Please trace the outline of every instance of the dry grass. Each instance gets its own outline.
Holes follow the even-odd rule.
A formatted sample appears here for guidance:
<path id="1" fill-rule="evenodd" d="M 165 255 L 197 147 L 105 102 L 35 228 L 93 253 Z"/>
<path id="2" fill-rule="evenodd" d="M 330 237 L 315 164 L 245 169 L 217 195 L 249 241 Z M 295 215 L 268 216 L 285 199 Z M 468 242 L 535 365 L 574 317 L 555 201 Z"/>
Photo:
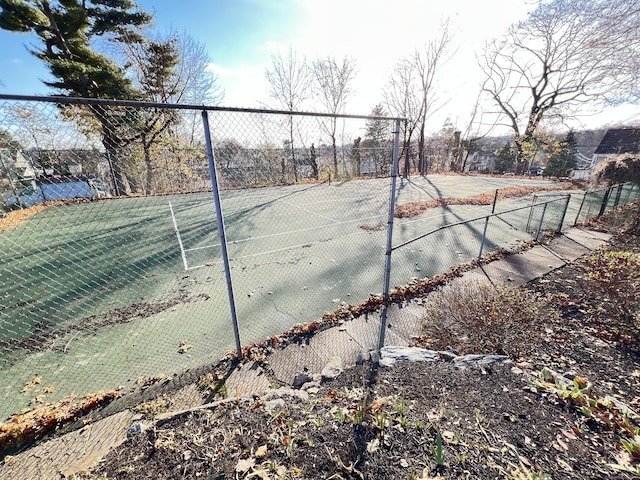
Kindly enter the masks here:
<path id="1" fill-rule="evenodd" d="M 410 202 L 400 206 L 395 211 L 395 217 L 400 218 L 407 218 L 416 216 L 431 208 L 444 207 L 448 205 L 491 205 L 494 200 L 494 193 L 483 193 L 474 196 L 459 198 L 455 197 L 416 202 Z M 563 184 L 544 186 L 519 186 L 500 189 L 498 193 L 498 200 L 509 198 L 526 196 L 532 193 L 543 191 L 551 191 L 575 189 L 579 187 L 571 183 L 563 183 Z"/>
<path id="2" fill-rule="evenodd" d="M 461 281 L 449 285 L 432 293 L 427 297 L 423 325 L 424 340 L 428 339 L 429 347 L 440 351 L 450 346 L 462 354 L 473 353 L 494 352 L 516 359 L 530 353 L 541 340 L 542 326 L 558 318 L 559 314 L 547 301 L 526 290 L 507 285 L 496 288 L 488 283 L 466 282 Z"/>
<path id="3" fill-rule="evenodd" d="M 14 210 L 1 219 L 0 217 L 0 232 L 12 229 L 24 222 L 29 218 L 46 209 L 53 205 L 50 203 L 45 204 L 39 204 L 29 208 L 25 209 Z"/>

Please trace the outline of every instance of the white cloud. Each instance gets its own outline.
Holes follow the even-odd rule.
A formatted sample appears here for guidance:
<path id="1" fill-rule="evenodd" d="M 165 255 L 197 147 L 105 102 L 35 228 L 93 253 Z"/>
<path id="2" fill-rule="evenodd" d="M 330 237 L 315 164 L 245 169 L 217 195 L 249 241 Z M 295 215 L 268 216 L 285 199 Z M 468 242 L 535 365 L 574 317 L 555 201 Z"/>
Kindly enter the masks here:
<path id="1" fill-rule="evenodd" d="M 235 76 L 233 71 L 229 69 L 223 67 L 212 62 L 210 62 L 207 66 L 208 70 L 210 71 L 222 79 L 222 78 Z"/>

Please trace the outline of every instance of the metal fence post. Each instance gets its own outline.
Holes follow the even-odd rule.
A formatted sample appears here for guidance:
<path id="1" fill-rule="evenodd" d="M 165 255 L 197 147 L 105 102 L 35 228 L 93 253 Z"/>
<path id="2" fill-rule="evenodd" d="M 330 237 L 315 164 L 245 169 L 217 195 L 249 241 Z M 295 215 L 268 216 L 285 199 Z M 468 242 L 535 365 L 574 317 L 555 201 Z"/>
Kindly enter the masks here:
<path id="1" fill-rule="evenodd" d="M 541 232 L 544 219 L 548 203 L 548 202 L 544 204 L 543 211 L 541 217 L 536 234 L 535 239 L 536 243 L 539 239 L 539 237 Z"/>
<path id="2" fill-rule="evenodd" d="M 574 222 L 574 225 L 575 227 L 578 223 L 583 206 L 587 196 L 588 192 L 585 192 L 582 199 L 580 206 L 577 213 L 576 218 Z"/>
<path id="3" fill-rule="evenodd" d="M 485 222 L 480 248 L 478 256 L 478 262 L 480 262 L 486 238 L 486 234 L 488 227 L 489 220 L 490 216 L 487 216 Z M 493 202 L 491 214 L 493 215 L 495 213 L 495 209 L 499 191 L 500 190 L 496 189 Z"/>
<path id="4" fill-rule="evenodd" d="M 387 327 L 387 314 L 389 294 L 391 269 L 391 258 L 393 243 L 393 231 L 395 207 L 396 186 L 398 173 L 399 151 L 400 120 L 396 120 L 395 124 L 392 166 L 392 171 L 391 194 L 389 209 L 388 221 L 385 271 L 383 297 L 383 309 L 381 315 L 381 321 L 379 334 L 378 353 L 384 346 L 386 329 Z"/>
<path id="5" fill-rule="evenodd" d="M 613 209 L 617 208 L 619 205 L 620 200 L 622 192 L 623 184 L 619 184 L 618 187 L 614 204 Z"/>
<path id="6" fill-rule="evenodd" d="M 622 200 L 622 205 L 626 205 L 628 203 L 630 196 L 633 191 L 634 185 L 632 184 L 631 183 L 630 188 L 624 188 L 624 187 L 628 186 L 628 184 L 624 184 L 623 191 L 625 192 L 624 200 Z"/>
<path id="7" fill-rule="evenodd" d="M 564 209 L 559 223 L 558 228 L 556 231 L 557 233 L 561 232 L 568 208 L 570 202 L 571 196 L 569 193 L 566 198 L 566 201 Z"/>
<path id="8" fill-rule="evenodd" d="M 211 179 L 214 200 L 216 211 L 216 217 L 224 266 L 227 285 L 227 289 L 234 333 L 237 351 L 238 360 L 242 360 L 242 353 L 236 309 L 234 297 L 232 280 L 229 260 L 223 219 L 216 168 L 211 140 L 210 130 L 207 110 L 203 109 L 202 115 L 206 147 Z"/>
<path id="9" fill-rule="evenodd" d="M 609 187 L 606 192 L 603 199 L 600 210 L 597 216 L 598 217 L 603 216 L 606 211 L 606 207 L 607 207 L 611 192 L 613 187 Z"/>

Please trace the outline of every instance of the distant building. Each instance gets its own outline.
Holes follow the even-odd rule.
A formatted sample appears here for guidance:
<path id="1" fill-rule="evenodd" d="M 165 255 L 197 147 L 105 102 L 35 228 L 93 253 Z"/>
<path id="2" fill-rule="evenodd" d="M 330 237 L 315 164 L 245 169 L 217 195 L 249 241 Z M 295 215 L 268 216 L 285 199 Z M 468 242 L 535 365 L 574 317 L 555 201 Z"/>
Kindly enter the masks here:
<path id="1" fill-rule="evenodd" d="M 591 168 L 605 160 L 612 157 L 624 154 L 636 154 L 640 153 L 640 128 L 618 128 L 614 129 L 609 129 L 605 134 L 595 151 L 591 163 Z"/>

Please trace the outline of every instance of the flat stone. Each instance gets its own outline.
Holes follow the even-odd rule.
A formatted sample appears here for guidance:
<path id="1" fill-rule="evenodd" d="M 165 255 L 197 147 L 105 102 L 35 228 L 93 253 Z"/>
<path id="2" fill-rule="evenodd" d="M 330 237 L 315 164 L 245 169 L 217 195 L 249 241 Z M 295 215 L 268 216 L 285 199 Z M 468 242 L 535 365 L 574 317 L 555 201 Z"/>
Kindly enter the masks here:
<path id="1" fill-rule="evenodd" d="M 383 366 L 390 366 L 398 362 L 402 362 L 437 361 L 440 360 L 440 356 L 438 352 L 415 347 L 395 346 L 385 346 L 380 351 L 380 358 L 379 363 Z"/>
<path id="2" fill-rule="evenodd" d="M 470 354 L 455 358 L 453 361 L 455 366 L 462 369 L 464 368 L 476 366 L 501 365 L 505 365 L 516 366 L 509 357 L 502 355 L 488 355 Z"/>
<path id="3" fill-rule="evenodd" d="M 240 366 L 234 370 L 225 382 L 228 397 L 235 397 L 260 396 L 271 387 L 269 380 L 260 366 L 255 362 L 251 362 Z"/>
<path id="4" fill-rule="evenodd" d="M 264 393 L 261 397 L 263 401 L 267 401 L 278 398 L 282 398 L 286 397 L 298 399 L 304 401 L 308 401 L 310 395 L 305 391 L 284 387 L 279 388 L 270 390 Z"/>
<path id="5" fill-rule="evenodd" d="M 0 467 L 0 477 L 4 479 L 38 480 L 66 478 L 72 478 L 76 474 L 88 471 L 103 457 L 126 440 L 126 433 L 131 425 L 133 415 L 130 411 L 125 410 L 63 436 L 47 441 L 14 456 Z"/>
<path id="6" fill-rule="evenodd" d="M 272 400 L 265 402 L 265 408 L 269 410 L 279 409 L 283 409 L 286 405 L 285 401 L 281 398 L 277 398 Z"/>
<path id="7" fill-rule="evenodd" d="M 347 323 L 339 328 L 332 328 L 316 334 L 310 339 L 309 345 L 324 362 L 328 361 L 333 357 L 338 356 L 342 359 L 343 365 L 348 366 L 355 365 L 358 353 L 362 349 L 359 345 L 347 332 Z"/>
<path id="8" fill-rule="evenodd" d="M 300 373 L 296 375 L 295 376 L 293 380 L 292 385 L 294 388 L 299 388 L 303 386 L 305 384 L 312 381 L 312 377 L 307 373 Z"/>
<path id="9" fill-rule="evenodd" d="M 325 363 L 315 350 L 307 346 L 292 344 L 281 350 L 276 350 L 269 355 L 268 362 L 276 378 L 281 382 L 288 384 L 302 371 L 313 372 L 319 372 L 323 367 Z"/>

